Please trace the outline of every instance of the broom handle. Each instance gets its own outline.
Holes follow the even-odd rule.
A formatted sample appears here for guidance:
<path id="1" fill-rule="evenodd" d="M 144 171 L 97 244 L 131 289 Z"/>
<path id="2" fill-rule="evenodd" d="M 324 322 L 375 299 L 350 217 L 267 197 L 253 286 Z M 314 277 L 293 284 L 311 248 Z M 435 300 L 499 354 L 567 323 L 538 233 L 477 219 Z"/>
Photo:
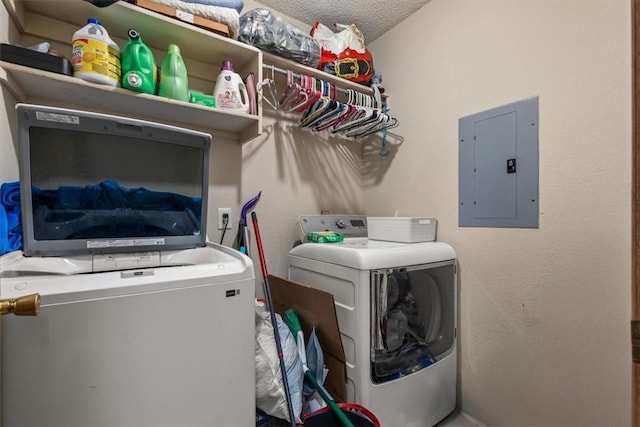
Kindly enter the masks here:
<path id="1" fill-rule="evenodd" d="M 277 321 L 274 308 L 269 285 L 265 258 L 259 229 L 257 220 L 257 216 L 255 212 L 251 212 L 252 221 L 254 230 L 261 268 L 263 279 L 263 284 L 265 296 L 269 310 L 274 332 L 274 336 L 282 377 L 284 389 L 290 421 L 291 427 L 295 427 L 296 425 L 292 401 L 286 371 L 280 336 L 277 325 Z"/>

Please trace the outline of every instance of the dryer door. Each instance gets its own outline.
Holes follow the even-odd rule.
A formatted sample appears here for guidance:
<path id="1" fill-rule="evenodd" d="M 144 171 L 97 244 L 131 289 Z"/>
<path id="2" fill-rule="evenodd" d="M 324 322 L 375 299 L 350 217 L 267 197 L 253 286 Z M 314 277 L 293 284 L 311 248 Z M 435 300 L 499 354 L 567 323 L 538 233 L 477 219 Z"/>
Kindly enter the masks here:
<path id="1" fill-rule="evenodd" d="M 456 324 L 456 291 L 455 260 L 445 262 L 375 271 L 371 271 L 371 376 L 373 382 L 379 384 L 411 374 L 436 363 L 452 351 L 455 344 Z"/>

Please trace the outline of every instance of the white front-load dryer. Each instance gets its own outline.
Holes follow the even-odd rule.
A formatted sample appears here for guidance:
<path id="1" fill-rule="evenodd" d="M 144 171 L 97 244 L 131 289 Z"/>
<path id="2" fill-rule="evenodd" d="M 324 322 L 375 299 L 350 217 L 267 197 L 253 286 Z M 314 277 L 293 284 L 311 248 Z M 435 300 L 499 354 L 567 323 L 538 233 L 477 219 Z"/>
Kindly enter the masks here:
<path id="1" fill-rule="evenodd" d="M 433 426 L 453 411 L 456 405 L 457 354 L 456 347 L 457 322 L 456 255 L 452 247 L 443 242 L 403 243 L 370 240 L 365 237 L 350 237 L 366 235 L 366 218 L 359 216 L 331 216 L 300 217 L 301 229 L 306 232 L 315 228 L 345 233 L 344 242 L 327 244 L 303 243 L 289 251 L 289 279 L 332 293 L 334 297 L 338 322 L 346 357 L 347 379 L 347 401 L 365 406 L 376 415 L 384 427 L 409 426 Z"/>

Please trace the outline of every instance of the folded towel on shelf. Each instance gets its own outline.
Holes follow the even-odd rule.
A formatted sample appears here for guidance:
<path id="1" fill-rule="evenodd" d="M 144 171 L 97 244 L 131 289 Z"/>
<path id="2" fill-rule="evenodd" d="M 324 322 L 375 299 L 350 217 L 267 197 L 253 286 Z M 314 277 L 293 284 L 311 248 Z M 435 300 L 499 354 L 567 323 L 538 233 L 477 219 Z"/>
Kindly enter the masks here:
<path id="1" fill-rule="evenodd" d="M 202 4 L 206 5 L 223 7 L 235 9 L 240 14 L 244 6 L 244 0 L 181 0 L 188 3 Z"/>
<path id="2" fill-rule="evenodd" d="M 20 198 L 20 189 L 19 182 L 3 183 L 0 187 L 0 255 L 13 251 L 18 250 L 22 248 L 22 232 Z"/>
<path id="3" fill-rule="evenodd" d="M 201 4 L 201 2 L 214 3 L 236 3 L 231 0 L 227 1 L 223 0 L 203 0 L 190 2 L 186 0 L 152 0 L 156 3 L 162 4 L 184 12 L 199 16 L 217 22 L 228 25 L 230 35 L 233 39 L 237 39 L 239 28 L 239 13 L 235 8 L 218 6 L 207 4 Z"/>

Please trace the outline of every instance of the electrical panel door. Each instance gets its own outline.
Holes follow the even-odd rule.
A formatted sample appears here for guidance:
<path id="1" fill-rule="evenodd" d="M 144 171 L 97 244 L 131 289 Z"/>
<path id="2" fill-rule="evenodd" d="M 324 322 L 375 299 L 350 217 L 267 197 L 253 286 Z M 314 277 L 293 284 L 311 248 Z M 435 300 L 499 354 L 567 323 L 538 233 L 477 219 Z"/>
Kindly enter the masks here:
<path id="1" fill-rule="evenodd" d="M 538 98 L 534 97 L 464 117 L 459 120 L 459 227 L 511 227 L 538 228 Z"/>

